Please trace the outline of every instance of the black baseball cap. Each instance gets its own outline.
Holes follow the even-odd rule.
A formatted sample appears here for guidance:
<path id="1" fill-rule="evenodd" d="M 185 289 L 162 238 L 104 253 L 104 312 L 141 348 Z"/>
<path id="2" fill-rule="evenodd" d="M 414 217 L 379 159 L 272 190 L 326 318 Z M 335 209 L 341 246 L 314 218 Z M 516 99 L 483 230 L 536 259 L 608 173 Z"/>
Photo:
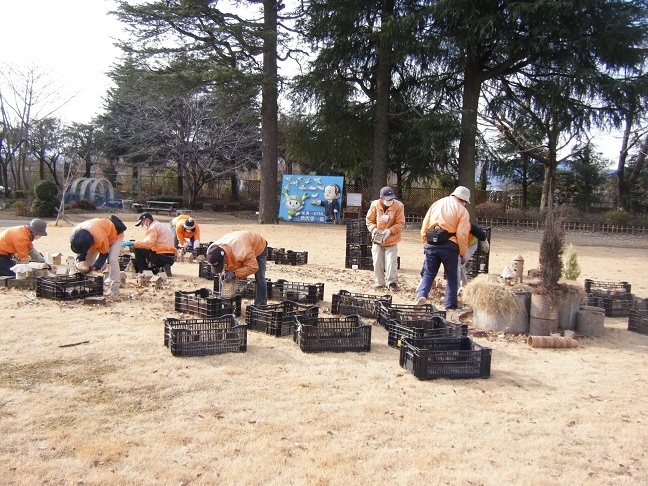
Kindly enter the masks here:
<path id="1" fill-rule="evenodd" d="M 142 213 L 139 217 L 135 225 L 136 226 L 140 226 L 142 223 L 144 219 L 151 219 L 149 220 L 153 221 L 153 216 L 149 213 Z"/>
<path id="2" fill-rule="evenodd" d="M 216 245 L 211 245 L 207 250 L 206 255 L 206 259 L 212 266 L 212 272 L 214 275 L 219 274 L 223 271 L 224 266 L 224 262 L 225 252 L 220 246 Z"/>

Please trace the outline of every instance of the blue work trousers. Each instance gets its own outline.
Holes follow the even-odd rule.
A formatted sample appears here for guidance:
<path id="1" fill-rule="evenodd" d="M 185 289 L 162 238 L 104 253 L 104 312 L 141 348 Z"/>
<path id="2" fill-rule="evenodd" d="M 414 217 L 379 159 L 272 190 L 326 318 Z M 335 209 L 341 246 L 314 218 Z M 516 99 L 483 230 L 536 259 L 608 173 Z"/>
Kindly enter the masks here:
<path id="1" fill-rule="evenodd" d="M 421 273 L 421 280 L 417 288 L 417 297 L 424 296 L 426 299 L 438 272 L 441 264 L 443 264 L 446 275 L 446 287 L 444 299 L 444 304 L 446 309 L 453 309 L 458 307 L 457 297 L 458 285 L 458 260 L 459 256 L 458 247 L 454 242 L 450 241 L 441 245 L 432 245 L 425 243 L 424 248 L 425 259 Z"/>
<path id="2" fill-rule="evenodd" d="M 254 300 L 254 305 L 267 305 L 267 284 L 265 276 L 268 252 L 266 244 L 266 247 L 262 253 L 256 257 L 259 268 L 255 274 L 256 286 Z"/>

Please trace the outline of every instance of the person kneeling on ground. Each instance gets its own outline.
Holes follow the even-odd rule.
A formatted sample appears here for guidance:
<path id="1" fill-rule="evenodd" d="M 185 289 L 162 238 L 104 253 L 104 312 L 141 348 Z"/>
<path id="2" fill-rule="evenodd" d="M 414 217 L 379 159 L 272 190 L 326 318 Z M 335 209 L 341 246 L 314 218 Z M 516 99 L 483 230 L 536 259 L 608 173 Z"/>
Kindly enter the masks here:
<path id="1" fill-rule="evenodd" d="M 254 305 L 267 305 L 267 285 L 265 276 L 267 257 L 267 242 L 260 234 L 245 230 L 228 233 L 210 245 L 206 253 L 206 259 L 212 266 L 212 273 L 216 276 L 222 274 L 223 279 L 227 281 L 234 279 L 244 279 L 254 273 L 256 282 Z"/>
<path id="2" fill-rule="evenodd" d="M 140 273 L 146 270 L 150 270 L 155 274 L 167 265 L 174 265 L 176 251 L 173 240 L 173 235 L 169 227 L 153 219 L 153 216 L 149 213 L 142 213 L 134 226 L 140 226 L 146 231 L 144 239 L 124 242 L 123 245 L 132 247 L 135 259 L 135 272 Z"/>
<path id="3" fill-rule="evenodd" d="M 200 226 L 195 220 L 188 215 L 182 213 L 170 221 L 170 228 L 174 236 L 174 245 L 176 249 L 182 248 L 186 250 L 197 250 L 200 246 Z"/>
<path id="4" fill-rule="evenodd" d="M 110 289 L 107 295 L 119 295 L 121 271 L 119 265 L 119 257 L 126 227 L 120 219 L 113 215 L 109 218 L 93 218 L 76 226 L 70 239 L 71 250 L 77 254 L 75 268 L 82 273 L 103 269 L 107 259 L 109 267 L 109 277 L 107 281 Z"/>
<path id="5" fill-rule="evenodd" d="M 34 247 L 32 242 L 43 236 L 47 236 L 46 228 L 47 224 L 44 220 L 38 219 L 32 219 L 30 223 L 26 225 L 11 227 L 6 229 L 0 233 L 0 276 L 10 276 L 15 277 L 15 273 L 11 269 L 16 263 L 13 258 L 15 254 L 19 263 L 27 263 L 31 261 L 42 263 L 45 261 L 43 257 Z"/>

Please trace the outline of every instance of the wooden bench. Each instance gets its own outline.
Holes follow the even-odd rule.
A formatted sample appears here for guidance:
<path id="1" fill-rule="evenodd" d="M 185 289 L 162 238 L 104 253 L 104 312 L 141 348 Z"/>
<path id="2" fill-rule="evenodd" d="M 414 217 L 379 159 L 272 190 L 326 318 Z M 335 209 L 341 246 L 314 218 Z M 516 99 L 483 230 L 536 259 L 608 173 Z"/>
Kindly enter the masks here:
<path id="1" fill-rule="evenodd" d="M 179 207 L 180 203 L 179 202 L 163 201 L 146 201 L 146 205 L 143 205 L 135 203 L 133 205 L 133 210 L 138 213 L 145 212 L 151 212 L 157 214 L 161 212 L 166 213 L 170 216 L 173 214 L 187 214 L 191 216 L 192 210 L 185 209 Z"/>

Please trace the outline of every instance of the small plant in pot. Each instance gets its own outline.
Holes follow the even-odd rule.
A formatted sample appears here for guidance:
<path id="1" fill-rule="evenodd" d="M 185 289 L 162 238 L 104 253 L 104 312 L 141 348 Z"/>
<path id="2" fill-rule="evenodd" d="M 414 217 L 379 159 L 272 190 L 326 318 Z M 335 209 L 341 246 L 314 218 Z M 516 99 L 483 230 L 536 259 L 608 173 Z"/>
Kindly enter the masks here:
<path id="1" fill-rule="evenodd" d="M 563 321 L 560 315 L 566 293 L 574 293 L 576 287 L 571 285 L 559 283 L 563 270 L 563 255 L 565 248 L 565 234 L 562 221 L 555 218 L 553 206 L 550 204 L 545 220 L 545 226 L 539 252 L 539 283 L 532 285 L 529 330 L 529 334 L 539 336 L 548 335 L 559 330 L 559 322 Z"/>

